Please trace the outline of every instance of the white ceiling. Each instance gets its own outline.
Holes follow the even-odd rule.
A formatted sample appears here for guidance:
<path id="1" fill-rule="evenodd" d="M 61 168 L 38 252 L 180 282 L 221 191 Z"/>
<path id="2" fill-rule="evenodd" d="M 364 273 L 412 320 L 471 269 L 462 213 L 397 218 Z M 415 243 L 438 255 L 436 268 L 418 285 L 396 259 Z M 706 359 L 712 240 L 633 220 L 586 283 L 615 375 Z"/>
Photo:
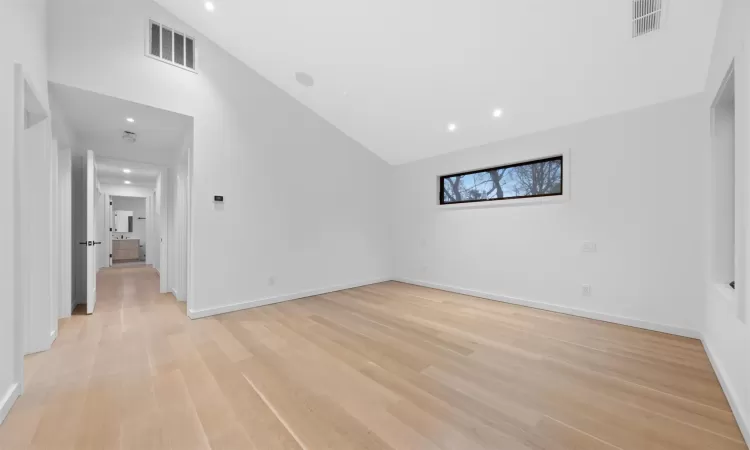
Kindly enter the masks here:
<path id="1" fill-rule="evenodd" d="M 100 184 L 111 185 L 124 185 L 126 181 L 130 181 L 130 186 L 136 187 L 155 188 L 158 176 L 160 174 L 161 168 L 157 166 L 141 163 L 135 163 L 131 161 L 126 161 L 104 158 L 96 158 L 96 164 Z M 130 173 L 125 173 L 124 169 L 130 170 Z"/>
<path id="2" fill-rule="evenodd" d="M 193 119 L 187 116 L 91 92 L 50 82 L 50 103 L 54 120 L 61 117 L 72 133 L 70 144 L 77 150 L 94 150 L 98 160 L 110 159 L 162 166 L 172 166 L 179 158 L 186 133 L 192 132 Z M 137 133 L 137 141 L 133 144 L 123 141 L 122 136 L 125 130 Z M 134 123 L 126 122 L 127 117 L 135 119 Z"/>
<path id="3" fill-rule="evenodd" d="M 206 12 L 203 0 L 157 0 L 160 4 L 390 163 L 396 164 L 568 124 L 696 93 L 703 89 L 721 4 L 719 0 L 671 0 L 665 29 L 653 35 L 631 39 L 631 0 L 350 0 L 214 0 L 215 12 Z M 304 88 L 294 78 L 299 70 L 314 76 L 315 87 Z M 494 108 L 503 108 L 504 116 L 495 120 L 491 114 Z M 456 133 L 446 133 L 447 123 L 457 123 Z"/>

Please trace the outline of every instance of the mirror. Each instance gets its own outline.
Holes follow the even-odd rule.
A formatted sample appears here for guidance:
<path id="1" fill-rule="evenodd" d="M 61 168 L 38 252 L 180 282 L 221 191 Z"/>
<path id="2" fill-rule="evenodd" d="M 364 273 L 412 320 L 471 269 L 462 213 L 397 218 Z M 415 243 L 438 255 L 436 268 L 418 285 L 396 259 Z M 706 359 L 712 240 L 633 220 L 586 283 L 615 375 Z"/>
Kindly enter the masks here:
<path id="1" fill-rule="evenodd" d="M 133 232 L 133 211 L 121 211 L 115 211 L 114 216 L 115 216 L 114 225 L 114 232 L 122 233 L 125 232 Z"/>

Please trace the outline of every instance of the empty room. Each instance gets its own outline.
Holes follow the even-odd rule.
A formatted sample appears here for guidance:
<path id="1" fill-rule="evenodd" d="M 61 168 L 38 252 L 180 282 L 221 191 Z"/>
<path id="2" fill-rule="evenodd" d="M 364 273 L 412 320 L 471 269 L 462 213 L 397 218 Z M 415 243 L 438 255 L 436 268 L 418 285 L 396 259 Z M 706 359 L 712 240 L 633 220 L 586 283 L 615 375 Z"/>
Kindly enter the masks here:
<path id="1" fill-rule="evenodd" d="M 460 2 L 415 0 L 6 0 L 0 6 L 0 181 L 0 237 L 5 243 L 0 269 L 0 450 L 375 449 L 410 450 L 747 449 L 750 438 L 750 5 L 746 0 L 465 0 Z"/>

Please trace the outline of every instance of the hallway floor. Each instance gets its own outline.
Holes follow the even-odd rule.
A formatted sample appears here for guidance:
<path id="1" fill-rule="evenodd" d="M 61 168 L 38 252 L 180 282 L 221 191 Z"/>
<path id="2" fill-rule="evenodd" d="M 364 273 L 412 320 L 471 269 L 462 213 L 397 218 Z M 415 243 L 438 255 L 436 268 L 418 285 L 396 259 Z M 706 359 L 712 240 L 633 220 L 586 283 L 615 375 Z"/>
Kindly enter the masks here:
<path id="1" fill-rule="evenodd" d="M 699 341 L 390 282 L 193 321 L 186 317 L 185 306 L 170 295 L 158 294 L 159 275 L 149 267 L 103 269 L 98 277 L 99 295 L 95 314 L 62 320 L 52 351 L 26 357 L 26 390 L 0 428 L 0 449 L 108 450 L 347 449 L 463 450 L 482 449 L 746 449 L 739 430 Z"/>

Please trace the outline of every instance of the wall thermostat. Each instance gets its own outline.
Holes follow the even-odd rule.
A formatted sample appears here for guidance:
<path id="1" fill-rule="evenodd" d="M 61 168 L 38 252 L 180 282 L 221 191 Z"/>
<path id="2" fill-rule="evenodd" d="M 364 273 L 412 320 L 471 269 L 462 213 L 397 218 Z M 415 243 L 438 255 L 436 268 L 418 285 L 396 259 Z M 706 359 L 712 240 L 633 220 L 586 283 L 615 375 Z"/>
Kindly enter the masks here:
<path id="1" fill-rule="evenodd" d="M 224 197 L 222 196 L 215 195 L 214 198 L 214 202 L 224 202 Z"/>

